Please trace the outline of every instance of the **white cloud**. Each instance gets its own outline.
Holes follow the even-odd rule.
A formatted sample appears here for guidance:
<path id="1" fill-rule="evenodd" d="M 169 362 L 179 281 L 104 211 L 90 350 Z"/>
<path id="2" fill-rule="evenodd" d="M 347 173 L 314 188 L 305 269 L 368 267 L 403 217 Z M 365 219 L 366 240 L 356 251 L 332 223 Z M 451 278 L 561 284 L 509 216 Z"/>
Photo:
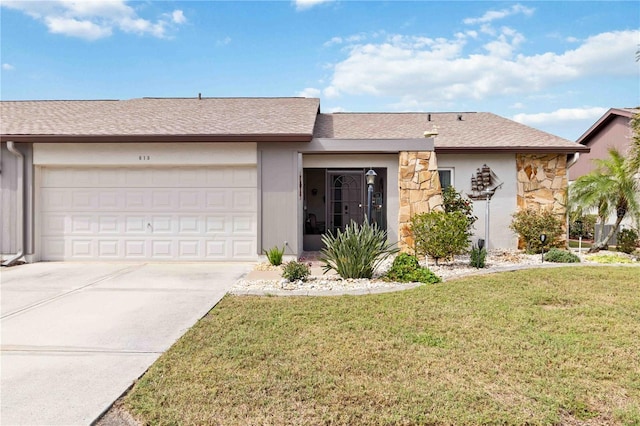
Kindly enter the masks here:
<path id="1" fill-rule="evenodd" d="M 315 6 L 323 3 L 327 3 L 332 1 L 334 0 L 294 0 L 293 3 L 295 4 L 296 10 L 301 11 L 299 10 L 304 10 L 309 9 Z"/>
<path id="2" fill-rule="evenodd" d="M 82 38 L 89 40 L 94 40 L 109 36 L 113 33 L 111 27 L 98 25 L 88 20 L 80 20 L 72 18 L 52 17 L 46 17 L 45 22 L 51 33 L 60 34 Z"/>
<path id="3" fill-rule="evenodd" d="M 530 16 L 534 13 L 535 9 L 531 8 L 519 4 L 515 4 L 509 8 L 496 11 L 488 11 L 480 17 L 474 18 L 467 18 L 462 21 L 467 25 L 480 24 L 486 24 L 492 22 L 496 20 L 502 19 L 512 15 L 520 14 L 524 14 L 526 16 Z"/>
<path id="4" fill-rule="evenodd" d="M 296 96 L 300 97 L 315 98 L 319 97 L 321 93 L 320 89 L 314 88 L 305 88 L 305 89 L 299 92 L 298 92 Z"/>
<path id="5" fill-rule="evenodd" d="M 39 1 L 8 1 L 4 0 L 0 5 L 9 8 L 19 10 L 31 17 L 44 23 L 51 33 L 81 38 L 88 40 L 94 40 L 110 36 L 115 29 L 125 32 L 162 38 L 167 37 L 167 29 L 186 22 L 186 18 L 181 10 L 175 10 L 169 14 L 164 14 L 161 18 L 154 21 L 139 17 L 135 9 L 128 5 L 125 0 L 102 0 L 80 1 L 61 0 Z"/>
<path id="6" fill-rule="evenodd" d="M 570 121 L 585 120 L 594 121 L 601 117 L 608 109 L 603 107 L 585 107 L 583 108 L 567 108 L 559 109 L 555 111 L 546 113 L 535 113 L 531 114 L 521 113 L 513 116 L 514 121 L 533 126 L 537 126 L 553 124 Z"/>
<path id="7" fill-rule="evenodd" d="M 370 36 L 365 33 L 358 33 L 349 36 L 343 37 L 339 36 L 335 36 L 323 44 L 324 47 L 329 47 L 334 45 L 345 44 L 352 44 L 364 41 L 369 37 L 375 38 L 379 35 L 376 33 L 372 33 Z"/>
<path id="8" fill-rule="evenodd" d="M 525 38 L 521 33 L 504 26 L 495 37 L 484 42 L 484 52 L 476 50 L 470 54 L 463 52 L 470 38 L 457 32 L 452 39 L 389 35 L 385 40 L 351 45 L 346 51 L 346 58 L 334 64 L 330 84 L 322 90 L 326 97 L 337 97 L 341 95 L 369 95 L 401 99 L 399 106 L 413 108 L 447 104 L 460 99 L 479 100 L 502 95 L 532 95 L 558 84 L 594 75 L 609 76 L 626 76 L 637 75 L 638 69 L 634 56 L 640 31 L 636 30 L 609 32 L 589 37 L 572 50 L 528 55 L 518 52 Z"/>
<path id="9" fill-rule="evenodd" d="M 216 45 L 219 46 L 225 46 L 230 44 L 232 40 L 231 37 L 227 36 L 224 38 L 216 41 Z"/>
<path id="10" fill-rule="evenodd" d="M 172 13 L 172 21 L 177 24 L 181 24 L 186 23 L 187 19 L 184 14 L 182 10 L 174 10 Z"/>
<path id="11" fill-rule="evenodd" d="M 340 106 L 334 106 L 336 107 L 332 107 L 326 108 L 325 112 L 328 113 L 335 113 L 346 112 L 348 111 L 344 108 Z"/>
<path id="12" fill-rule="evenodd" d="M 3 63 L 2 65 L 2 69 L 6 71 L 11 71 L 15 69 L 15 67 L 11 64 L 7 63 Z"/>

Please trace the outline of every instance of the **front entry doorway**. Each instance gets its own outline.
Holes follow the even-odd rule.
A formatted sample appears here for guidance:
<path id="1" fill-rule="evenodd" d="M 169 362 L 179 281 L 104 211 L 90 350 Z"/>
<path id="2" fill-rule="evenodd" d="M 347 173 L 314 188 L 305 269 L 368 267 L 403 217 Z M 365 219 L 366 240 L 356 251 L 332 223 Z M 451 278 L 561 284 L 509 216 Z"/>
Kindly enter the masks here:
<path id="1" fill-rule="evenodd" d="M 316 251 L 322 248 L 322 235 L 329 231 L 335 235 L 338 230 L 342 231 L 353 221 L 360 224 L 365 221 L 368 209 L 367 185 L 365 179 L 365 174 L 368 169 L 359 168 L 347 169 L 330 169 L 310 168 L 304 170 L 304 215 L 305 221 L 303 250 L 308 251 Z M 382 229 L 386 229 L 385 187 L 386 181 L 386 168 L 373 168 L 377 175 L 373 189 L 371 221 L 378 224 Z"/>

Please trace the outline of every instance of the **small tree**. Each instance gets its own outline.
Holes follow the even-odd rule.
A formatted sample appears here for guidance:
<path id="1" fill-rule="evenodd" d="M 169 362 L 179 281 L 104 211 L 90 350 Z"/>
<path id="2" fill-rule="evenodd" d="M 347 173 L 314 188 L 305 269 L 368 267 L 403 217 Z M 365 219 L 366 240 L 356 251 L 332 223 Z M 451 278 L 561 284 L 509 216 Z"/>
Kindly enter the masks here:
<path id="1" fill-rule="evenodd" d="M 543 246 L 548 247 L 557 246 L 560 238 L 563 233 L 562 225 L 562 221 L 550 212 L 546 210 L 539 212 L 530 209 L 520 211 L 512 215 L 513 220 L 509 227 L 524 241 L 527 253 L 541 253 L 543 245 L 540 239 L 540 234 L 546 234 L 547 240 Z"/>
<path id="2" fill-rule="evenodd" d="M 473 213 L 473 202 L 467 198 L 463 197 L 461 193 L 458 193 L 453 186 L 447 186 L 442 192 L 444 210 L 448 213 L 457 212 L 463 213 L 467 219 L 468 223 L 468 230 L 472 229 L 475 222 L 476 222 L 477 218 Z"/>
<path id="3" fill-rule="evenodd" d="M 469 247 L 471 234 L 467 217 L 461 212 L 457 211 L 448 213 L 439 211 L 439 212 L 424 213 L 413 216 L 411 220 L 411 230 L 413 234 L 415 242 L 415 251 L 417 255 L 427 255 L 433 258 L 437 266 L 439 259 L 446 258 L 450 258 L 456 255 L 466 253 Z"/>
<path id="4" fill-rule="evenodd" d="M 606 221 L 611 214 L 616 213 L 616 221 L 608 234 L 602 238 L 598 238 L 595 244 L 590 248 L 589 252 L 596 252 L 608 246 L 609 241 L 618 230 L 623 219 L 627 215 L 634 217 L 640 213 L 640 180 L 636 178 L 637 170 L 632 167 L 632 157 L 626 157 L 616 149 L 610 148 L 608 158 L 594 160 L 598 167 L 591 172 L 578 178 L 570 187 L 569 200 L 573 210 L 582 209 L 597 208 L 600 221 L 604 228 Z"/>

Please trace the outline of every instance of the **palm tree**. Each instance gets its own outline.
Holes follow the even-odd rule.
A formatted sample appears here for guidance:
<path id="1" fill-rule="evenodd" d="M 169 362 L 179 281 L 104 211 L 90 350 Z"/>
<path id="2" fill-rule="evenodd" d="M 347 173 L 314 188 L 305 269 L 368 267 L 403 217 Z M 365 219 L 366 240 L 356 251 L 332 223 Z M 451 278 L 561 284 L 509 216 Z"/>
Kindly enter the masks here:
<path id="1" fill-rule="evenodd" d="M 640 183 L 635 177 L 636 172 L 632 167 L 631 161 L 626 161 L 625 157 L 616 148 L 610 148 L 608 158 L 595 160 L 598 167 L 592 172 L 577 179 L 571 186 L 569 190 L 569 200 L 573 210 L 597 208 L 600 223 L 603 227 L 607 219 L 612 213 L 616 212 L 616 221 L 613 227 L 605 237 L 593 245 L 589 252 L 596 252 L 606 247 L 610 239 L 616 232 L 625 216 L 630 215 L 634 217 L 640 213 Z"/>

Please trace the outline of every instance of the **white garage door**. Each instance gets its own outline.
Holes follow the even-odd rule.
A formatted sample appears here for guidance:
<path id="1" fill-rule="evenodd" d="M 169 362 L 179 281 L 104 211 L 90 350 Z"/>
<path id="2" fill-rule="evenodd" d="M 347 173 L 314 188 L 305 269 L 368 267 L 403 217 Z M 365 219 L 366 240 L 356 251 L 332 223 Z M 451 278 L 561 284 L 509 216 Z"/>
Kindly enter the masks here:
<path id="1" fill-rule="evenodd" d="M 100 168 L 43 168 L 41 183 L 41 235 L 43 260 L 255 260 L 257 231 L 256 167 L 216 167 Z"/>

